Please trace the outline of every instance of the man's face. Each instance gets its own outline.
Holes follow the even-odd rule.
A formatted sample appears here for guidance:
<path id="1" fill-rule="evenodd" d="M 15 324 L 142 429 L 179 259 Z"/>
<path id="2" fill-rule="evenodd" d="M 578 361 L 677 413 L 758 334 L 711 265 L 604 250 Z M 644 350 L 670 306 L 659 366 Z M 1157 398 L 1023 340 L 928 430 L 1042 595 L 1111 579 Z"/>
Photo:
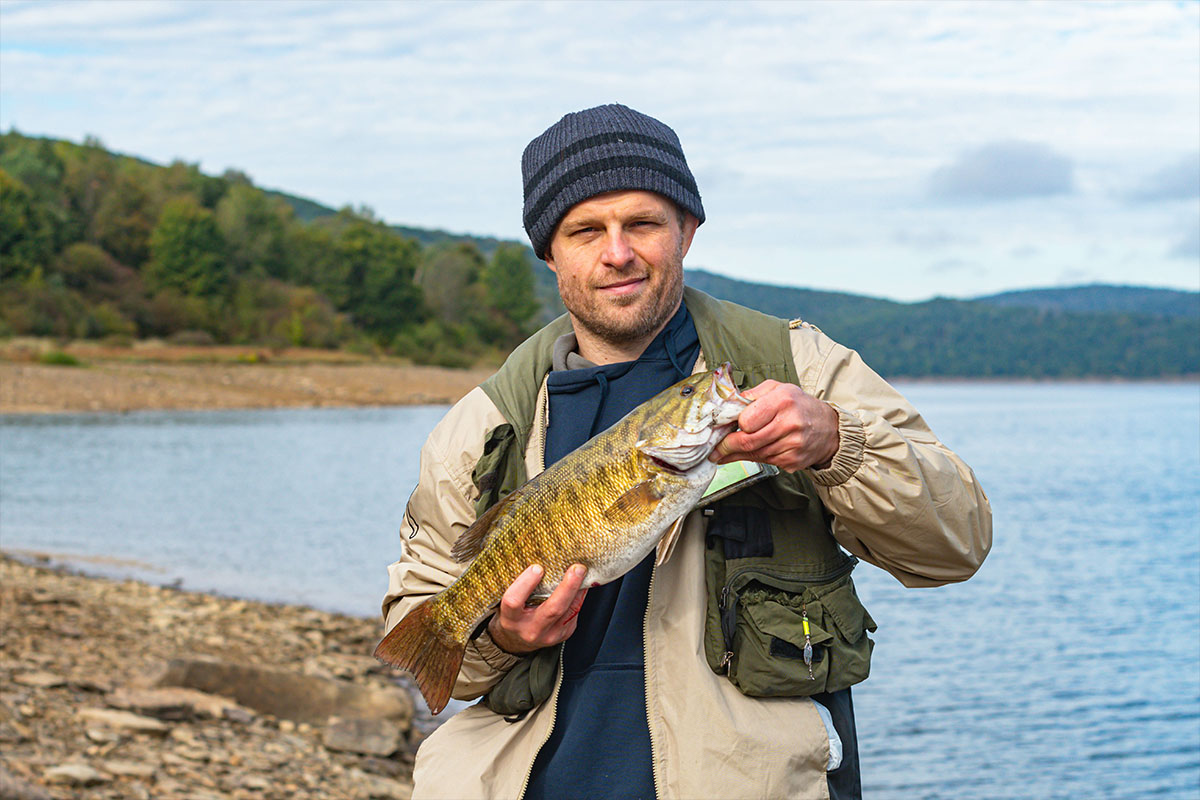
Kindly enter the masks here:
<path id="1" fill-rule="evenodd" d="M 682 297 L 682 264 L 698 222 L 688 214 L 681 224 L 680 214 L 673 202 L 652 192 L 631 190 L 599 194 L 572 207 L 558 225 L 547 252 L 547 264 L 556 273 L 560 295 L 575 324 L 603 340 L 616 345 L 635 344 L 656 334 L 677 309 Z"/>

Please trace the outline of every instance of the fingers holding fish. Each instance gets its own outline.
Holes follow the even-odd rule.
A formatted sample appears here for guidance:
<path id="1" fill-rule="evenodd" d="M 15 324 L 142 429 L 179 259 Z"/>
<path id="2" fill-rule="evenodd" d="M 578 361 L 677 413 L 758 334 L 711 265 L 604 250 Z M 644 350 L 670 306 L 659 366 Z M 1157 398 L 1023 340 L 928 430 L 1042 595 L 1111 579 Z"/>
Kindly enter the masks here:
<path id="1" fill-rule="evenodd" d="M 739 430 L 728 435 L 715 449 L 712 460 L 721 463 L 745 460 L 771 464 L 787 471 L 794 471 L 830 462 L 838 449 L 838 414 L 832 406 L 806 393 L 798 386 L 768 380 L 744 392 L 744 396 L 753 401 L 738 417 Z"/>
<path id="2" fill-rule="evenodd" d="M 542 582 L 544 571 L 539 564 L 528 568 L 511 584 L 502 597 L 497 611 L 488 625 L 489 634 L 497 646 L 511 654 L 524 654 L 562 642 L 574 632 L 577 622 L 576 618 L 587 592 L 583 585 L 588 570 L 580 564 L 570 567 L 548 599 L 535 605 L 529 602 L 533 593 Z"/>

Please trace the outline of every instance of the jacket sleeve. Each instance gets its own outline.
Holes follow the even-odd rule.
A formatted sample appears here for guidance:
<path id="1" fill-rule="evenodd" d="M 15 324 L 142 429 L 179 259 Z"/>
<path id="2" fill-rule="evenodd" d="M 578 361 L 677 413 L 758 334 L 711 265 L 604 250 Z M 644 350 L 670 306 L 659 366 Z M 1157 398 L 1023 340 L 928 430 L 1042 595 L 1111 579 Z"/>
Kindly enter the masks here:
<path id="1" fill-rule="evenodd" d="M 839 449 L 828 469 L 809 471 L 823 501 L 834 516 L 832 532 L 841 545 L 855 555 L 888 571 L 906 586 L 933 586 L 965 580 L 977 571 L 990 549 L 992 535 L 990 503 L 969 466 L 940 442 L 911 404 L 864 363 L 857 353 L 834 342 L 809 325 L 792 331 L 792 346 L 802 389 L 834 406 L 839 415 Z"/>
<path id="2" fill-rule="evenodd" d="M 466 565 L 456 562 L 450 555 L 451 546 L 475 519 L 473 503 L 478 494 L 471 479 L 471 473 L 481 453 L 488 423 L 499 424 L 503 419 L 480 390 L 476 389 L 453 408 L 431 433 L 421 450 L 419 481 L 408 502 L 401 526 L 402 556 L 388 567 L 389 583 L 382 605 L 386 633 L 416 606 L 448 586 L 461 575 Z M 499 649 L 485 632 L 468 643 L 452 696 L 457 699 L 474 699 L 486 693 L 519 659 Z"/>

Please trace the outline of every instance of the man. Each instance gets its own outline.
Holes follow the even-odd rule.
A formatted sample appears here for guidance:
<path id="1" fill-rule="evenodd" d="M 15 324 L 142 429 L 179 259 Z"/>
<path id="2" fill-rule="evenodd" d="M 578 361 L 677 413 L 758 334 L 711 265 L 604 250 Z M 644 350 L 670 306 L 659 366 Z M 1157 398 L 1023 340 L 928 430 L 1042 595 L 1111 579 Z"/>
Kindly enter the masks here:
<path id="1" fill-rule="evenodd" d="M 615 583 L 588 589 L 583 565 L 570 568 L 552 597 L 539 605 L 526 604 L 543 573 L 533 564 L 515 581 L 469 645 L 453 696 L 485 699 L 448 720 L 419 749 L 414 777 L 416 797 L 857 797 L 861 795 L 850 685 L 866 677 L 874 623 L 858 601 L 849 574 L 857 557 L 884 568 L 910 587 L 936 585 L 971 577 L 991 546 L 990 508 L 969 467 L 939 442 L 908 402 L 848 351 L 808 325 L 776 320 L 684 288 L 682 263 L 705 212 L 675 132 L 659 121 L 614 104 L 569 114 L 532 142 L 524 153 L 525 226 L 537 255 L 555 272 L 567 314 L 520 345 L 497 374 L 458 403 L 432 433 L 422 451 L 420 482 L 405 511 L 405 553 L 389 568 L 390 586 L 382 608 L 389 629 L 419 602 L 451 583 L 464 568 L 448 555 L 454 541 L 486 507 L 663 388 L 696 370 L 730 360 L 752 403 L 712 457 L 722 463 L 755 462 L 774 466 L 729 487 L 670 533 L 666 559 L 655 565 L 653 555 Z"/>

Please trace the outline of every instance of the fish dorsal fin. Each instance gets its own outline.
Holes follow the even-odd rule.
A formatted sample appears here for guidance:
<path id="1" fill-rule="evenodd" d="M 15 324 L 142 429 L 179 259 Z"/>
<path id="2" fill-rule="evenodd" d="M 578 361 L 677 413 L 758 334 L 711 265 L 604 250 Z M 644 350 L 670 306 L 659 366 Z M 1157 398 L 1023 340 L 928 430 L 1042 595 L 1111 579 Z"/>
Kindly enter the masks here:
<path id="1" fill-rule="evenodd" d="M 664 495 L 658 489 L 655 479 L 651 478 L 636 485 L 620 496 L 603 512 L 605 517 L 615 524 L 636 524 L 646 519 Z"/>
<path id="2" fill-rule="evenodd" d="M 450 552 L 455 561 L 462 563 L 472 560 L 482 551 L 493 528 L 496 520 L 511 503 L 518 492 L 514 491 L 503 498 L 488 509 L 465 531 L 459 536 L 453 545 Z"/>

